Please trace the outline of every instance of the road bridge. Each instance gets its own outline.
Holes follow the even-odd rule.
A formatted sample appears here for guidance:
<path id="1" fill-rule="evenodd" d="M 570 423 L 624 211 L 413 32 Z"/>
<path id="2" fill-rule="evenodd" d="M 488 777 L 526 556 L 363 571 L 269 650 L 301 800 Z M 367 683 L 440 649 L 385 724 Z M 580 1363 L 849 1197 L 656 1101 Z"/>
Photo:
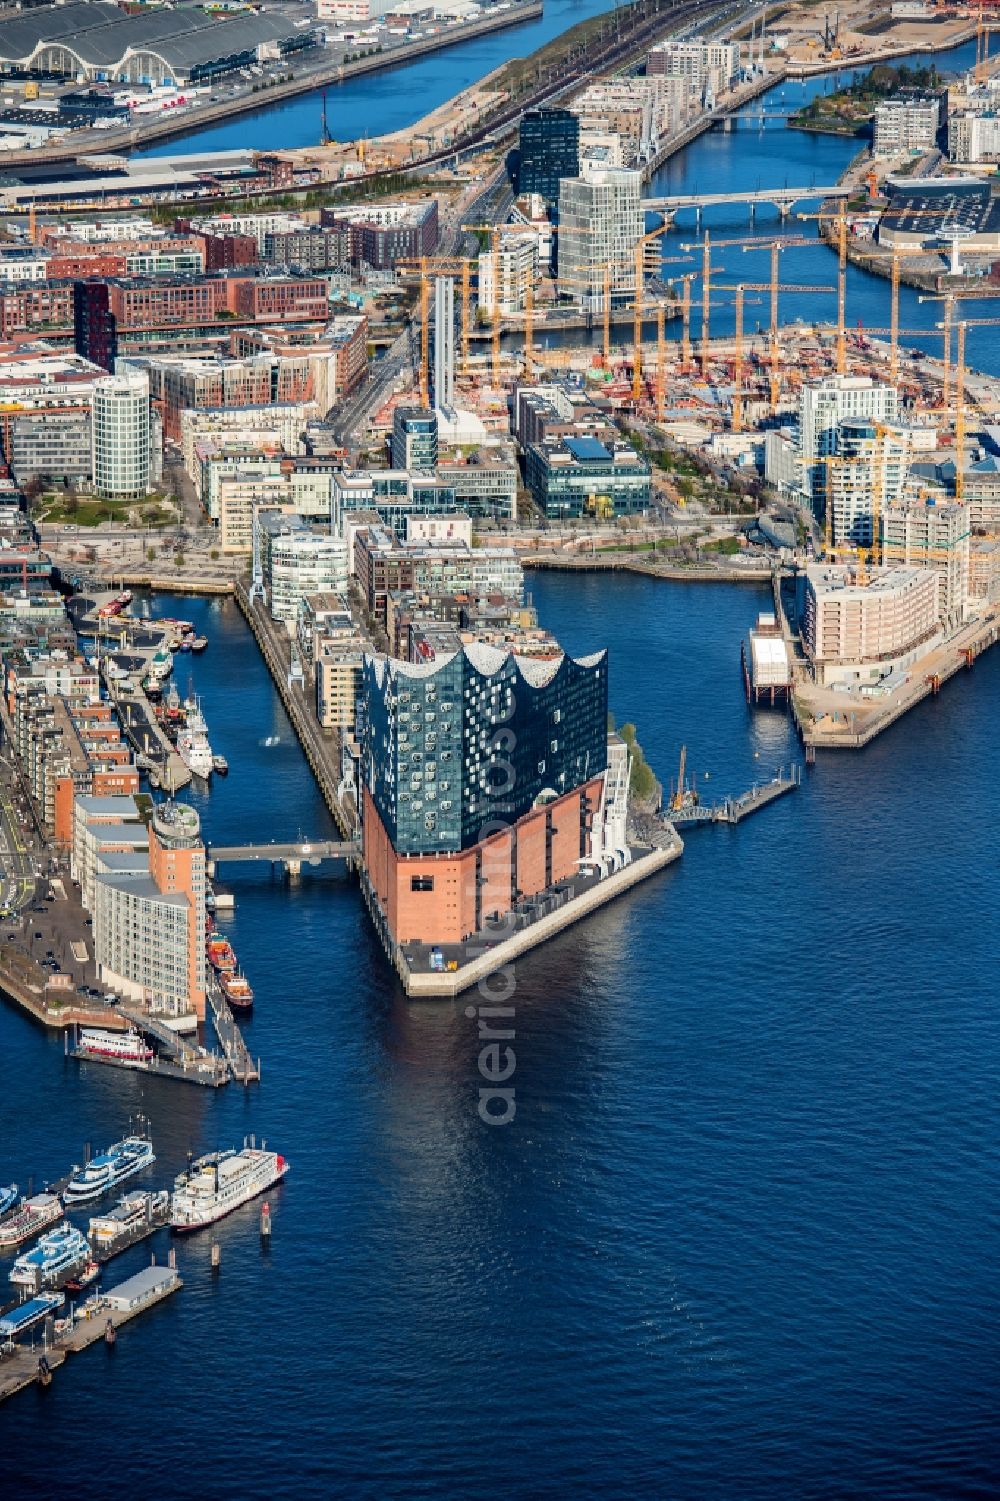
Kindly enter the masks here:
<path id="1" fill-rule="evenodd" d="M 670 195 L 643 198 L 642 206 L 646 211 L 659 213 L 668 219 L 681 209 L 694 208 L 699 215 L 707 207 L 730 205 L 747 205 L 751 210 L 757 205 L 770 205 L 776 207 L 783 218 L 788 216 L 798 202 L 832 198 L 847 199 L 856 190 L 842 184 L 827 186 L 811 186 L 762 189 L 748 193 L 718 193 Z"/>
<path id="2" fill-rule="evenodd" d="M 228 846 L 214 845 L 206 847 L 206 860 L 213 869 L 221 863 L 241 863 L 256 862 L 283 863 L 291 867 L 299 866 L 303 863 L 316 865 L 326 860 L 351 860 L 360 856 L 361 850 L 359 841 L 308 840 L 296 842 L 281 843 L 277 842 Z"/>

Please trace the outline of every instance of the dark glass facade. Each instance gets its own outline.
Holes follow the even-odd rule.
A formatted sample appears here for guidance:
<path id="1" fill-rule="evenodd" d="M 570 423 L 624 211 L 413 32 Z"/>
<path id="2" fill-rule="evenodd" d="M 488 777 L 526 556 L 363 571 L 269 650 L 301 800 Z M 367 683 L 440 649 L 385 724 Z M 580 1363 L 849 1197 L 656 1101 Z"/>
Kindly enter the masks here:
<path id="1" fill-rule="evenodd" d="M 567 793 L 605 770 L 607 755 L 607 657 L 604 651 L 586 659 L 530 660 L 475 644 L 429 668 L 390 659 L 367 657 L 363 668 L 364 712 L 362 735 L 364 778 L 382 822 L 398 854 L 453 853 L 473 846 L 500 824 L 512 824 L 542 799 Z"/>
<path id="2" fill-rule="evenodd" d="M 558 209 L 560 179 L 579 176 L 579 119 L 565 109 L 544 109 L 527 112 L 521 121 L 519 139 L 518 191 L 522 194 L 537 193 L 545 199 L 552 214 Z"/>

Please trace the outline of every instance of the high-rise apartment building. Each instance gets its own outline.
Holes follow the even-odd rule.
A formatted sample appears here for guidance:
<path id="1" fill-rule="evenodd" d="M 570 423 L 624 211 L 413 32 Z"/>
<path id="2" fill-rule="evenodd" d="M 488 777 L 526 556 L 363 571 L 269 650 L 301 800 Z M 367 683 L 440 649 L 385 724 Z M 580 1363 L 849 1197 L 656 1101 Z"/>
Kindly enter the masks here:
<path id="1" fill-rule="evenodd" d="M 861 418 L 876 423 L 892 423 L 897 417 L 898 398 L 895 388 L 887 384 L 880 384 L 867 377 L 835 375 L 803 387 L 800 398 L 798 455 L 802 463 L 804 487 L 814 498 L 821 499 L 825 485 L 825 467 L 819 460 L 837 453 L 838 428 L 846 419 Z"/>
<path id="2" fill-rule="evenodd" d="M 641 204 L 641 173 L 630 170 L 595 171 L 589 178 L 567 178 L 561 183 L 559 203 L 559 228 L 558 291 L 588 312 L 602 312 L 606 289 L 612 305 L 629 301 L 635 294 L 635 248 L 644 231 L 644 216 Z"/>
<path id="3" fill-rule="evenodd" d="M 857 418 L 843 421 L 837 426 L 836 459 L 830 464 L 829 484 L 824 476 L 824 493 L 831 506 L 831 540 L 836 543 L 868 548 L 874 539 L 876 518 L 886 507 L 895 503 L 904 487 L 910 455 L 910 444 L 907 432 Z"/>
<path id="4" fill-rule="evenodd" d="M 138 500 L 148 492 L 150 477 L 151 436 L 149 382 L 145 371 L 131 370 L 126 373 L 106 377 L 95 382 L 93 400 L 92 445 L 94 487 L 101 496 Z"/>
<path id="5" fill-rule="evenodd" d="M 521 120 L 519 135 L 518 193 L 522 195 L 536 193 L 545 200 L 551 213 L 558 207 L 561 180 L 578 176 L 580 170 L 579 153 L 580 124 L 578 118 L 567 109 L 541 109 L 528 111 Z"/>
<path id="6" fill-rule="evenodd" d="M 685 79 L 703 96 L 716 97 L 734 84 L 738 77 L 740 67 L 739 44 L 716 41 L 685 41 L 671 40 L 659 44 L 651 49 L 647 56 L 646 72 L 649 77 L 662 76 Z"/>
<path id="7" fill-rule="evenodd" d="M 436 277 L 435 283 L 434 364 L 434 400 L 436 411 L 448 413 L 454 411 L 455 344 L 454 280 L 450 277 Z"/>

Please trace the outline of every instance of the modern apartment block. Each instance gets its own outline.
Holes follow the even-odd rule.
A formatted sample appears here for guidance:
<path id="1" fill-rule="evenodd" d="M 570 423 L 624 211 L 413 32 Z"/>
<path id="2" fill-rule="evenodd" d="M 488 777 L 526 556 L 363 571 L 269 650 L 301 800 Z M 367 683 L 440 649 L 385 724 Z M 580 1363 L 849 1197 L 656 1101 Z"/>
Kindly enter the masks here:
<path id="1" fill-rule="evenodd" d="M 561 182 L 559 202 L 558 292 L 588 312 L 602 312 L 606 293 L 613 306 L 631 300 L 635 293 L 635 248 L 644 231 L 644 216 L 641 204 L 641 175 L 638 171 L 610 170 L 594 172 L 589 178 L 566 178 Z"/>
<path id="2" fill-rule="evenodd" d="M 860 419 L 848 419 L 837 425 L 836 458 L 829 466 L 829 483 L 824 469 L 824 503 L 831 506 L 831 541 L 865 548 L 872 545 L 877 515 L 887 506 L 894 504 L 901 494 L 906 478 L 911 449 L 907 432 Z"/>
<path id="3" fill-rule="evenodd" d="M 272 618 L 291 624 L 296 621 L 301 601 L 308 595 L 331 592 L 341 594 L 346 591 L 349 581 L 347 545 L 343 540 L 326 532 L 313 531 L 299 516 L 285 516 L 265 510 L 258 515 L 263 582 Z"/>
<path id="4" fill-rule="evenodd" d="M 689 41 L 669 40 L 654 46 L 647 55 L 646 66 L 647 75 L 651 77 L 663 76 L 687 79 L 703 98 L 709 96 L 714 98 L 732 87 L 738 78 L 740 69 L 740 44 L 715 41 Z"/>
<path id="5" fill-rule="evenodd" d="M 537 280 L 539 271 L 538 238 L 529 228 L 519 231 L 504 230 L 498 238 L 498 248 L 480 253 L 478 264 L 478 303 L 480 310 L 490 317 L 496 312 L 503 316 L 523 311 Z"/>
<path id="6" fill-rule="evenodd" d="M 950 626 L 962 620 L 970 594 L 970 547 L 971 531 L 969 509 L 965 504 L 935 504 L 916 500 L 887 506 L 881 513 L 881 556 L 883 564 L 891 566 L 901 565 L 934 571 L 940 576 L 939 605 L 943 621 Z"/>
<path id="7" fill-rule="evenodd" d="M 806 492 L 821 501 L 825 490 L 825 465 L 818 461 L 837 453 L 838 431 L 842 422 L 854 418 L 881 424 L 894 422 L 897 416 L 898 396 L 895 388 L 866 377 L 834 375 L 804 386 L 800 395 L 798 449 Z"/>
<path id="8" fill-rule="evenodd" d="M 914 151 L 928 150 L 935 145 L 944 119 L 944 97 L 940 96 L 928 98 L 904 98 L 884 100 L 877 105 L 874 116 L 873 155 L 888 157 Z"/>
<path id="9" fill-rule="evenodd" d="M 593 831 L 600 818 L 608 762 L 606 653 L 584 658 L 525 659 L 477 643 L 424 666 L 371 656 L 365 658 L 362 745 L 363 862 L 368 890 L 391 937 L 396 943 L 459 943 L 574 875 L 593 853 Z"/>
<path id="10" fill-rule="evenodd" d="M 151 467 L 151 434 L 149 381 L 144 371 L 130 370 L 125 373 L 107 376 L 97 381 L 94 388 L 92 431 L 92 464 L 94 488 L 99 495 L 123 499 L 139 499 L 149 491 Z"/>
<path id="11" fill-rule="evenodd" d="M 867 577 L 848 565 L 812 565 L 805 570 L 802 605 L 803 642 L 819 683 L 875 683 L 908 666 L 934 644 L 939 632 L 941 578 L 936 570 L 900 566 L 873 570 Z"/>
<path id="12" fill-rule="evenodd" d="M 95 957 L 102 980 L 124 996 L 148 1004 L 152 1010 L 171 1015 L 195 1014 L 204 1019 L 206 1003 L 205 916 L 205 851 L 197 812 L 188 805 L 169 802 L 156 805 L 148 823 L 148 850 L 145 857 L 137 853 L 119 855 L 105 849 L 98 858 L 93 883 L 94 941 Z"/>

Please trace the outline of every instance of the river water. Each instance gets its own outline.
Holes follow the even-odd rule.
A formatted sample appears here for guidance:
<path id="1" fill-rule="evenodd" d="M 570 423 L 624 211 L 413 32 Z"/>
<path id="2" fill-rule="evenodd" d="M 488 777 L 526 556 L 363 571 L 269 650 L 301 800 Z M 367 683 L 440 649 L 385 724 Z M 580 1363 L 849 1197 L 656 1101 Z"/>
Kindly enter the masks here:
<path id="1" fill-rule="evenodd" d="M 1000 1377 L 996 948 L 993 915 L 999 888 L 990 785 L 1000 773 L 1000 656 L 991 653 L 859 756 L 824 755 L 798 791 L 741 827 L 692 831 L 682 862 L 515 967 L 516 1120 L 498 1130 L 477 1117 L 476 1025 L 461 1003 L 408 1004 L 375 941 L 354 884 L 312 871 L 290 884 L 246 867 L 230 876 L 238 907 L 225 924 L 259 998 L 246 1037 L 265 1065 L 260 1089 L 208 1092 L 64 1060 L 61 1046 L 8 1007 L 0 1011 L 0 1181 L 56 1175 L 146 1110 L 159 1157 L 149 1181 L 165 1184 L 187 1154 L 261 1133 L 292 1160 L 290 1177 L 273 1197 L 273 1246 L 260 1249 L 253 1208 L 222 1224 L 222 1270 L 212 1278 L 206 1237 L 179 1245 L 184 1291 L 125 1330 L 112 1353 L 101 1346 L 70 1359 L 47 1392 L 31 1389 L 0 1409 L 5 1495 L 41 1498 L 126 1485 L 144 1498 L 560 1498 L 981 1498 L 998 1491 L 995 1395 Z M 785 714 L 746 708 L 738 670 L 738 640 L 768 596 L 754 588 L 537 574 L 530 585 L 543 620 L 573 653 L 609 646 L 613 713 L 635 721 L 650 762 L 668 782 L 683 741 L 706 795 L 739 791 L 797 754 Z M 178 673 L 184 691 L 189 671 L 231 775 L 197 798 L 209 840 L 327 834 L 331 825 L 251 637 L 232 602 L 164 599 L 160 611 L 193 619 L 211 645 Z M 670 169 L 676 186 L 748 182 L 779 148 L 739 133 L 700 140 Z M 825 178 L 844 143 L 781 134 L 790 181 L 801 150 Z M 114 1265 L 113 1282 L 143 1262 L 139 1248 Z"/>

